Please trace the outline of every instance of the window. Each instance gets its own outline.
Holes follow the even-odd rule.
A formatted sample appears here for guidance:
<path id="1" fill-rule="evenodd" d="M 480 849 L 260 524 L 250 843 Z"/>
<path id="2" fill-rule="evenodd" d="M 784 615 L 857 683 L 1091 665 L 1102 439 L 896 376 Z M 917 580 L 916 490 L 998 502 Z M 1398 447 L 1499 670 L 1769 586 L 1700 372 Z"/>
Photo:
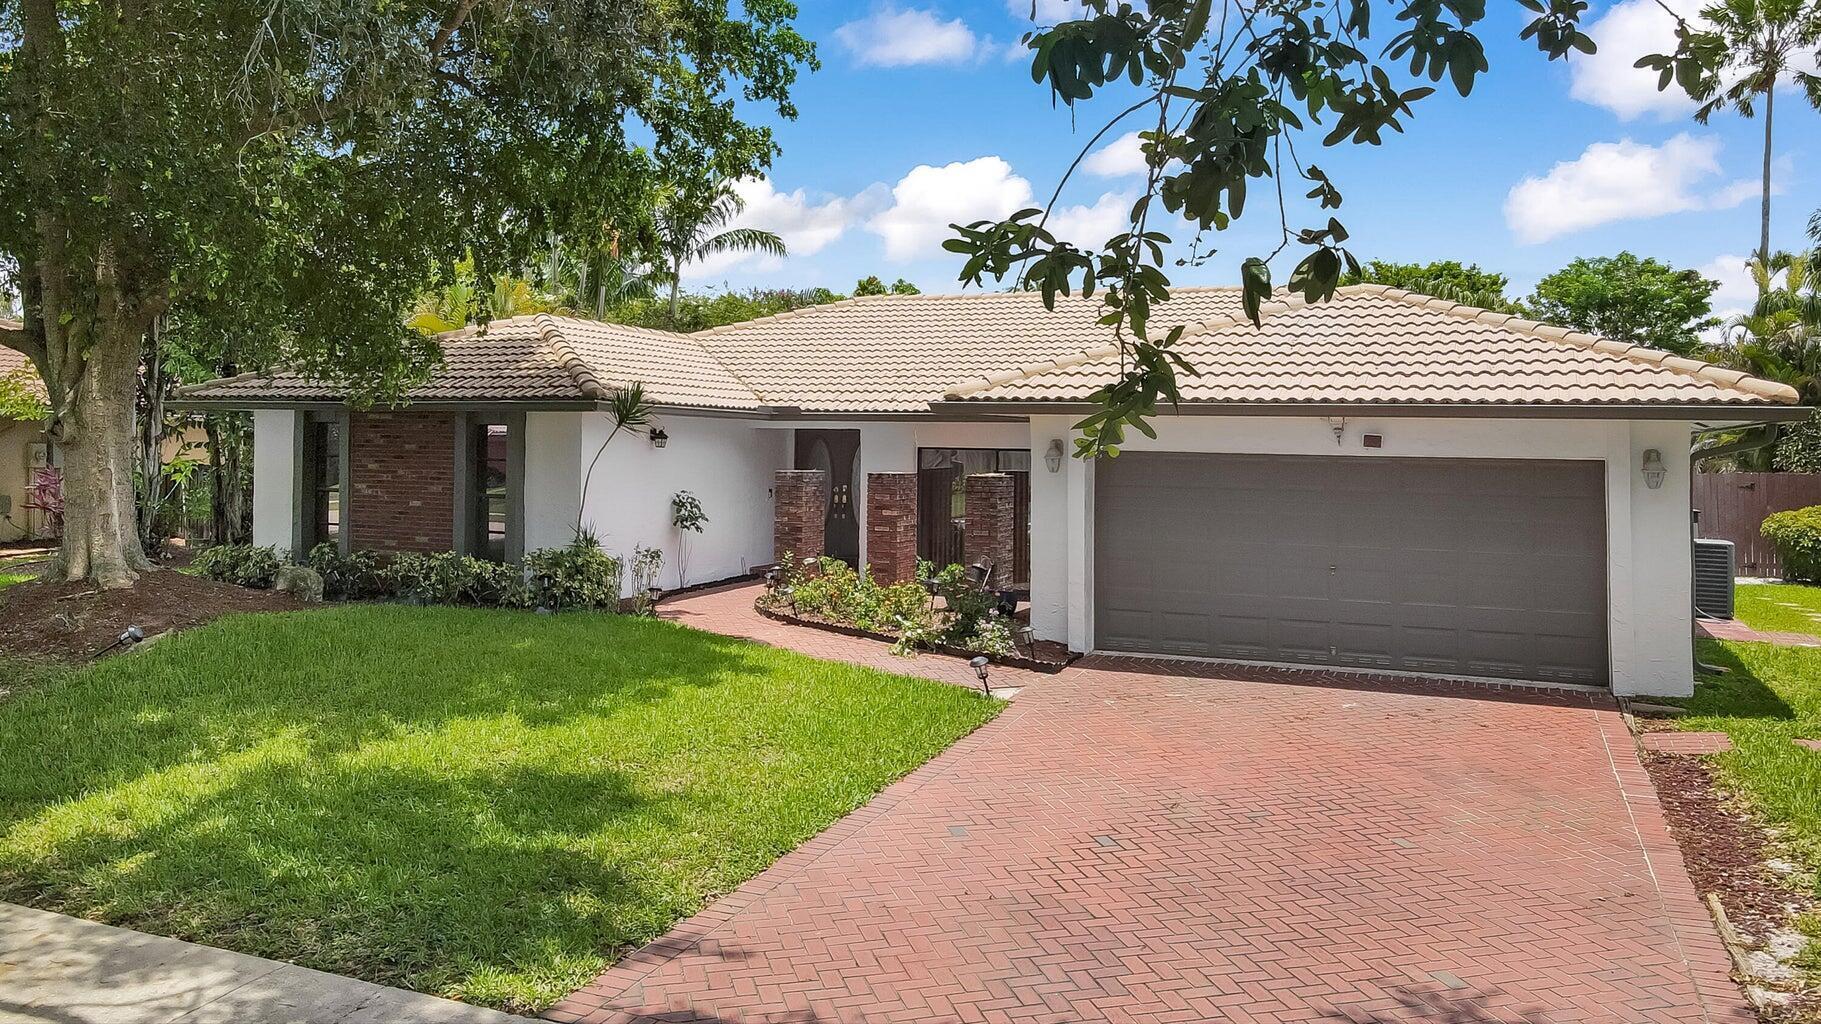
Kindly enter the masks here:
<path id="1" fill-rule="evenodd" d="M 341 460 L 341 424 L 331 420 L 314 420 L 307 423 L 307 464 L 309 509 L 307 547 L 326 542 L 340 541 L 342 518 Z"/>
<path id="2" fill-rule="evenodd" d="M 510 474 L 511 429 L 504 423 L 476 422 L 469 426 L 469 446 L 471 491 L 469 552 L 476 557 L 498 562 L 506 562 L 510 558 L 508 538 L 511 513 Z"/>

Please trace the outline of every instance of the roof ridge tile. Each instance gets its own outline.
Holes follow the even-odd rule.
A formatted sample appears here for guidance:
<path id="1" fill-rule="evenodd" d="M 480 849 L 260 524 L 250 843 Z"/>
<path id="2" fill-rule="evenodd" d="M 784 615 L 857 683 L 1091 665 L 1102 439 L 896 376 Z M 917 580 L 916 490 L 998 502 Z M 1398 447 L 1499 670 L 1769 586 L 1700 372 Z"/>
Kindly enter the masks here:
<path id="1" fill-rule="evenodd" d="M 571 377 L 584 397 L 596 400 L 606 399 L 614 389 L 609 389 L 563 335 L 555 322 L 556 318 L 547 313 L 534 314 L 531 321 L 536 328 L 540 339 L 551 351 L 558 363 Z"/>

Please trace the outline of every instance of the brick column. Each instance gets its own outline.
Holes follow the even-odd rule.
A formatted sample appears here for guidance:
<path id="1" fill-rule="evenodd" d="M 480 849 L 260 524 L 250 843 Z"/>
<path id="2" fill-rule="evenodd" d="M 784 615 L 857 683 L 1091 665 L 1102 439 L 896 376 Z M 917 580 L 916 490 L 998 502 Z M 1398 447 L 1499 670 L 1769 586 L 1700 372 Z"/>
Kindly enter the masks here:
<path id="1" fill-rule="evenodd" d="M 825 518 L 827 513 L 828 473 L 822 470 L 777 470 L 774 477 L 774 560 L 781 560 L 787 552 L 800 559 L 822 556 L 825 546 Z"/>
<path id="2" fill-rule="evenodd" d="M 867 559 L 875 579 L 883 585 L 915 580 L 918 524 L 918 475 L 914 472 L 868 473 L 866 520 L 868 543 Z"/>
<path id="3" fill-rule="evenodd" d="M 964 481 L 964 512 L 966 519 L 963 548 L 966 564 L 986 563 L 993 568 L 992 579 L 995 586 L 1010 584 L 1014 569 L 1014 482 L 1010 474 L 998 473 L 969 474 Z"/>

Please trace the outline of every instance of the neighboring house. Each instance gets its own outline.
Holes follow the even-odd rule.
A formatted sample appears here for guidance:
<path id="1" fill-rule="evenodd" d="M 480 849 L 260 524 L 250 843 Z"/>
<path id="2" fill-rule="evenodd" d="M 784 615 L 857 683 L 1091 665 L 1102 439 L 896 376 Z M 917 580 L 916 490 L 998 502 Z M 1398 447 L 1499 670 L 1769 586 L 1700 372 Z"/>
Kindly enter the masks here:
<path id="1" fill-rule="evenodd" d="M 1073 648 L 1445 675 L 1611 685 L 1619 693 L 1690 692 L 1690 443 L 1695 428 L 1802 417 L 1793 390 L 1713 366 L 1371 284 L 1344 288 L 1329 304 L 1267 303 L 1262 330 L 1244 321 L 1237 289 L 1183 287 L 1154 321 L 1195 323 L 1178 349 L 1202 374 L 1182 379 L 1183 405 L 1156 418 L 1157 440 L 1133 434 L 1117 459 L 1073 459 L 1072 426 L 1121 367 L 1093 303 L 1067 299 L 1049 313 L 1033 293 L 863 297 L 686 336 L 537 314 L 446 337 L 446 365 L 396 409 L 355 411 L 337 390 L 290 375 L 233 378 L 185 390 L 189 405 L 255 409 L 255 541 L 300 551 L 321 540 L 381 551 L 453 549 L 504 557 L 569 541 L 578 520 L 614 551 L 659 544 L 675 558 L 668 506 L 676 490 L 694 491 L 711 520 L 691 545 L 692 580 L 732 576 L 807 547 L 903 573 L 909 547 L 941 561 L 994 550 L 997 574 L 1029 588 L 1035 633 Z M 611 427 L 601 405 L 615 388 L 637 381 L 656 405 L 668 445 L 624 435 L 601 449 Z"/>
<path id="2" fill-rule="evenodd" d="M 37 468 L 43 467 L 52 456 L 42 420 L 18 420 L 0 417 L 0 543 L 42 538 L 49 534 L 50 524 L 45 514 L 25 507 L 31 482 Z M 44 394 L 43 386 L 24 355 L 10 348 L 0 347 L 0 380 L 24 381 L 30 391 L 42 398 Z M 0 326 L 13 326 L 12 322 L 0 321 Z"/>

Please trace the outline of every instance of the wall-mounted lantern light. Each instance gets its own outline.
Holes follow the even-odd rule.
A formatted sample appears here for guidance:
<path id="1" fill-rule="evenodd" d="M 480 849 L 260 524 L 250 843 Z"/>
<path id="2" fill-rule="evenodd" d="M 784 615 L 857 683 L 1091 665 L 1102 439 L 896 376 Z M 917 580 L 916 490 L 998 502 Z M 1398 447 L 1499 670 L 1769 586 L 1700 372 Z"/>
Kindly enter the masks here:
<path id="1" fill-rule="evenodd" d="M 661 427 L 652 427 L 649 432 L 649 438 L 652 445 L 655 448 L 661 449 L 666 447 L 668 442 L 668 433 Z"/>
<path id="2" fill-rule="evenodd" d="M 1660 450 L 1652 448 L 1643 451 L 1641 468 L 1647 487 L 1652 490 L 1659 489 L 1663 484 L 1666 474 L 1666 469 Z"/>
<path id="3" fill-rule="evenodd" d="M 1060 438 L 1055 438 L 1050 441 L 1044 457 L 1044 461 L 1049 472 L 1053 474 L 1060 471 L 1065 456 L 1063 442 Z"/>

